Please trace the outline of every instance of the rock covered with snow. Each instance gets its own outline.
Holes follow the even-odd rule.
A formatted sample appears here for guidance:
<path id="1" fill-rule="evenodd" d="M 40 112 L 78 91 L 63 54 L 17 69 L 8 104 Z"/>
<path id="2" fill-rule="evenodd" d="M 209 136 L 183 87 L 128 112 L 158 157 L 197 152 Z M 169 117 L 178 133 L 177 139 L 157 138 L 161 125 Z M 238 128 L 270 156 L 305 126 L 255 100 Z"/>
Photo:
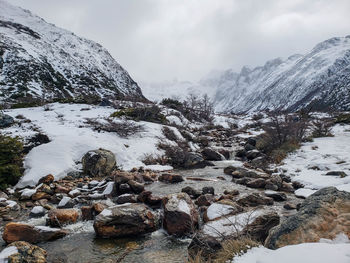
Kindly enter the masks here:
<path id="1" fill-rule="evenodd" d="M 289 217 L 278 226 L 271 231 L 265 243 L 266 247 L 274 249 L 288 245 L 297 244 L 305 242 L 316 242 L 322 238 L 333 239 L 340 233 L 344 233 L 350 238 L 350 230 L 348 222 L 350 222 L 350 193 L 342 191 L 340 191 L 333 187 L 328 187 L 320 190 L 310 196 L 301 204 L 300 208 L 296 214 Z"/>
<path id="2" fill-rule="evenodd" d="M 92 41 L 77 36 L 73 33 L 50 24 L 29 11 L 12 5 L 5 1 L 0 0 L 0 38 L 2 45 L 0 56 L 2 63 L 2 70 L 0 74 L 0 100 L 11 102 L 45 99 L 82 97 L 93 98 L 91 97 L 106 98 L 110 97 L 117 98 L 133 97 L 140 99 L 144 99 L 140 89 L 137 84 L 129 75 L 101 45 Z"/>
<path id="3" fill-rule="evenodd" d="M 44 207 L 40 206 L 34 206 L 30 212 L 29 216 L 32 217 L 41 217 L 45 215 L 46 211 L 46 209 Z"/>
<path id="4" fill-rule="evenodd" d="M 155 231 L 158 227 L 158 219 L 157 215 L 153 212 L 146 206 L 142 204 L 128 203 L 127 204 L 117 205 L 110 207 L 104 209 L 100 214 L 96 216 L 94 223 L 94 228 L 97 236 L 105 238 L 118 237 L 133 236 L 140 235 L 151 232 Z"/>
<path id="5" fill-rule="evenodd" d="M 169 234 L 182 236 L 191 233 L 196 229 L 198 222 L 198 213 L 193 202 L 188 194 L 184 193 L 179 193 L 177 194 L 171 194 L 164 198 L 163 201 L 164 214 L 163 225 Z"/>

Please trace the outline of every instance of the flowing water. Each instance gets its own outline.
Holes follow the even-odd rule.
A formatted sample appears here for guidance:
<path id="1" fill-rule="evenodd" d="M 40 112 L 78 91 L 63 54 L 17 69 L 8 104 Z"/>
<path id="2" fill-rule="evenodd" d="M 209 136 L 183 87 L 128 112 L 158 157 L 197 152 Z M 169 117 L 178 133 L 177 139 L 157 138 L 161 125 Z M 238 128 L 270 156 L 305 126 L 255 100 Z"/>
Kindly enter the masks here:
<path id="1" fill-rule="evenodd" d="M 67 226 L 71 233 L 64 238 L 55 241 L 39 244 L 39 246 L 45 249 L 49 254 L 48 262 L 59 263 L 59 262 L 76 263 L 106 263 L 110 262 L 141 263 L 169 263 L 184 262 L 187 257 L 187 247 L 190 243 L 190 239 L 180 239 L 169 236 L 162 229 L 150 234 L 140 237 L 136 237 L 112 239 L 104 239 L 96 238 L 93 228 L 93 221 L 79 222 L 73 225 Z M 156 182 L 147 186 L 146 189 L 152 191 L 154 195 L 164 196 L 173 193 L 179 193 L 183 187 L 190 186 L 200 191 L 204 186 L 210 186 L 214 187 L 216 195 L 222 193 L 226 190 L 236 189 L 240 191 L 240 196 L 247 193 L 259 191 L 260 190 L 252 189 L 231 182 L 231 177 L 223 173 L 223 168 L 229 165 L 240 165 L 241 163 L 232 160 L 228 161 L 215 162 L 215 166 L 201 169 L 189 170 L 179 170 L 174 172 L 182 175 L 186 180 L 177 184 L 167 184 L 160 182 Z M 45 219 L 36 219 L 31 224 L 43 225 Z M 276 210 L 282 211 L 280 203 L 273 207 Z"/>

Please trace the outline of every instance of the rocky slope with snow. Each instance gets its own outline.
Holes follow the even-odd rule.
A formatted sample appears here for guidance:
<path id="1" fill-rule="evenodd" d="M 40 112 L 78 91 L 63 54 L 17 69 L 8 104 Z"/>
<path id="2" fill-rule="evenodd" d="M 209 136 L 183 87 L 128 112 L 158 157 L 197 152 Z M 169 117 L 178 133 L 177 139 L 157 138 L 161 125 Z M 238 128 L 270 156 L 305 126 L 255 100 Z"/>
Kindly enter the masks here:
<path id="1" fill-rule="evenodd" d="M 217 111 L 248 112 L 270 109 L 274 109 L 297 110 L 308 105 L 313 104 L 315 109 L 325 109 L 350 110 L 350 36 L 344 37 L 335 37 L 320 43 L 313 48 L 310 52 L 304 55 L 294 55 L 284 60 L 280 58 L 269 61 L 263 66 L 258 67 L 251 69 L 247 67 L 243 67 L 240 73 L 236 73 L 231 70 L 227 70 L 221 74 L 214 85 L 217 90 L 215 97 L 216 107 Z"/>
<path id="2" fill-rule="evenodd" d="M 140 89 L 137 84 L 130 76 L 100 44 L 77 36 L 73 33 L 55 26 L 28 11 L 10 4 L 5 1 L 0 0 L 0 101 L 13 102 L 26 102 L 44 98 L 48 100 L 66 98 L 95 96 L 100 97 L 126 98 L 130 97 L 144 99 Z"/>

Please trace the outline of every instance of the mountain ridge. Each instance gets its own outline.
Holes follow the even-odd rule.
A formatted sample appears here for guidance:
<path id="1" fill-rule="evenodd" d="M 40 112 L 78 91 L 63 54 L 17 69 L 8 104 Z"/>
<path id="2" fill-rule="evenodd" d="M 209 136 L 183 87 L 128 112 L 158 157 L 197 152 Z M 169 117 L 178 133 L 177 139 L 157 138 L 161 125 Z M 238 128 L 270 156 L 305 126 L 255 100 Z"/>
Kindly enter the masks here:
<path id="1" fill-rule="evenodd" d="M 129 98 L 145 100 L 141 90 L 136 82 L 131 78 L 129 74 L 110 54 L 102 45 L 90 40 L 77 36 L 73 33 L 49 23 L 27 10 L 14 6 L 3 0 L 0 0 L 1 9 L 0 14 L 0 100 L 7 102 L 30 101 L 46 98 L 46 100 L 96 96 L 102 98 Z"/>
<path id="2" fill-rule="evenodd" d="M 244 66 L 240 73 L 233 73 L 228 74 L 229 71 L 224 72 L 218 80 L 217 84 L 214 88 L 217 90 L 214 98 L 217 111 L 242 113 L 255 111 L 279 109 L 293 111 L 312 105 L 313 108 L 319 110 L 321 109 L 350 110 L 350 36 L 345 37 L 335 37 L 324 41 L 318 44 L 308 53 L 304 55 L 293 55 L 284 60 L 279 58 L 267 61 L 264 65 L 250 69 Z"/>

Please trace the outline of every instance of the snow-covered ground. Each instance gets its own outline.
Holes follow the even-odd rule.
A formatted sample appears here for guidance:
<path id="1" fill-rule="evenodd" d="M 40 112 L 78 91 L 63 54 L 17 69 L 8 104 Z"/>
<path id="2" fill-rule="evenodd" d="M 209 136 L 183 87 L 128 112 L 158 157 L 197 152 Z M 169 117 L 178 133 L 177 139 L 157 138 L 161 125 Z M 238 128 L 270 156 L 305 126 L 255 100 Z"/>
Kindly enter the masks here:
<path id="1" fill-rule="evenodd" d="M 275 263 L 279 262 L 288 263 L 350 263 L 350 245 L 349 241 L 345 235 L 340 235 L 335 241 L 325 240 L 321 240 L 320 243 L 306 243 L 282 247 L 276 250 L 271 250 L 261 246 L 262 247 L 252 248 L 246 253 L 233 259 L 232 263 Z"/>
<path id="2" fill-rule="evenodd" d="M 146 166 L 141 162 L 146 154 L 162 154 L 156 147 L 159 139 L 165 139 L 161 131 L 162 125 L 146 122 L 138 122 L 144 126 L 145 130 L 139 134 L 134 135 L 128 138 L 122 138 L 115 133 L 99 132 L 95 131 L 84 123 L 85 118 L 95 118 L 99 119 L 107 117 L 116 110 L 108 107 L 93 106 L 78 104 L 56 104 L 50 104 L 51 111 L 45 111 L 43 107 L 28 108 L 9 110 L 5 112 L 15 118 L 19 114 L 32 121 L 29 123 L 24 123 L 3 130 L 3 132 L 12 136 L 28 137 L 33 135 L 38 131 L 33 131 L 31 127 L 36 127 L 50 138 L 51 142 L 33 148 L 25 158 L 25 171 L 24 176 L 17 185 L 20 187 L 27 185 L 34 185 L 42 177 L 50 173 L 54 175 L 56 179 L 64 177 L 69 171 L 79 169 L 80 165 L 78 163 L 87 151 L 102 148 L 112 151 L 116 156 L 118 165 L 122 166 L 126 171 L 134 167 Z M 153 170 L 165 169 L 169 170 L 172 167 L 150 166 Z"/>
<path id="3" fill-rule="evenodd" d="M 313 142 L 306 143 L 296 152 L 290 155 L 285 159 L 284 163 L 280 168 L 287 170 L 286 174 L 290 175 L 293 181 L 297 181 L 303 183 L 305 187 L 296 191 L 296 194 L 307 197 L 323 187 L 334 186 L 341 190 L 350 192 L 350 125 L 335 125 L 332 130 L 334 137 L 315 138 Z M 334 176 L 326 175 L 326 173 L 332 171 L 340 171 L 344 172 L 348 175 L 342 179 L 340 176 Z"/>

